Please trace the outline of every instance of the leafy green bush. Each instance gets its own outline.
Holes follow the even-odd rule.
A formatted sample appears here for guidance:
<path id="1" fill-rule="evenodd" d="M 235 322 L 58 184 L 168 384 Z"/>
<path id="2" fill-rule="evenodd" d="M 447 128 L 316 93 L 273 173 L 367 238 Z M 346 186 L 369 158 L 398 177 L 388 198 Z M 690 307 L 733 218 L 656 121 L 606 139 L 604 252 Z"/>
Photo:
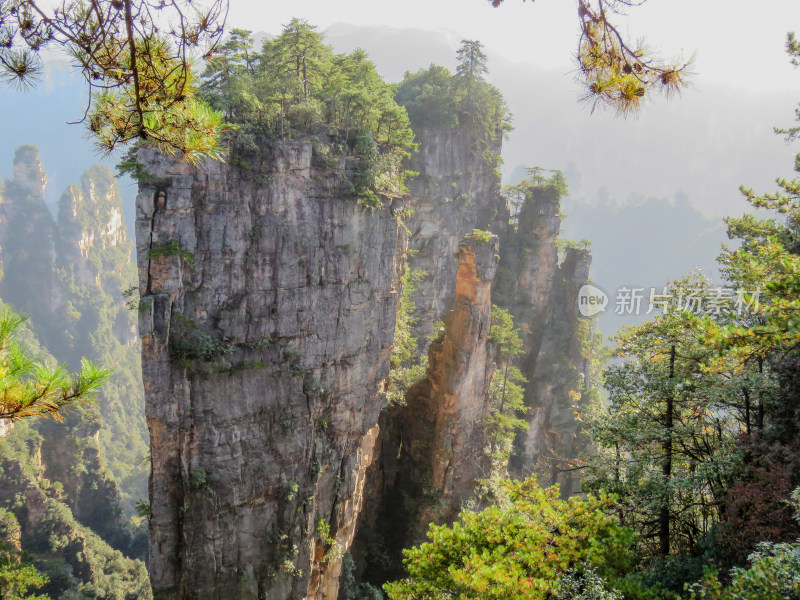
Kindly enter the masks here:
<path id="1" fill-rule="evenodd" d="M 473 229 L 472 233 L 466 235 L 464 238 L 465 241 L 483 245 L 490 243 L 492 234 L 490 232 L 478 229 Z"/>
<path id="2" fill-rule="evenodd" d="M 506 499 L 501 505 L 490 507 L 479 513 L 463 511 L 451 527 L 431 525 L 428 535 L 431 541 L 404 551 L 404 563 L 410 575 L 405 579 L 387 584 L 384 588 L 393 600 L 435 600 L 446 597 L 468 600 L 546 600 L 561 591 L 560 578 L 576 570 L 591 568 L 598 577 L 614 578 L 629 570 L 633 536 L 629 530 L 620 526 L 603 511 L 611 504 L 605 496 L 560 500 L 558 486 L 544 489 L 532 478 L 523 482 L 503 482 Z"/>
<path id="3" fill-rule="evenodd" d="M 165 246 L 153 247 L 148 251 L 148 259 L 155 260 L 164 257 L 170 257 L 177 256 L 185 263 L 191 265 L 194 261 L 194 254 L 184 247 L 176 240 L 173 240 Z"/>
<path id="4" fill-rule="evenodd" d="M 212 361 L 224 355 L 232 353 L 235 349 L 233 346 L 224 344 L 217 340 L 211 333 L 198 329 L 190 331 L 171 345 L 170 352 L 171 359 L 178 361 L 184 361 L 198 359 L 208 361 Z"/>

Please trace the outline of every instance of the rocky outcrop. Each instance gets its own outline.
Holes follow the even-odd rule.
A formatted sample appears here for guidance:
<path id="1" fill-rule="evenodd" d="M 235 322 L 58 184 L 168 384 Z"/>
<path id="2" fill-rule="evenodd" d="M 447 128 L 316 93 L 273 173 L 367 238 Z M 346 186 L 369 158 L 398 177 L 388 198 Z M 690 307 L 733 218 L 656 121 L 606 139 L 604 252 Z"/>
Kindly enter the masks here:
<path id="1" fill-rule="evenodd" d="M 500 179 L 494 164 L 485 158 L 493 152 L 482 154 L 468 129 L 415 128 L 419 148 L 411 157 L 410 168 L 420 174 L 408 184 L 407 206 L 412 212 L 406 223 L 409 235 L 407 268 L 423 273 L 412 299 L 414 306 L 410 335 L 416 339 L 418 357 L 428 356 L 428 345 L 433 344 L 431 360 L 438 361 L 436 386 L 447 388 L 447 378 L 455 385 L 466 365 L 451 357 L 451 365 L 444 356 L 453 350 L 451 336 L 447 352 L 443 348 L 444 330 L 433 331 L 457 303 L 457 283 L 461 257 L 467 260 L 460 242 L 475 229 L 499 231 L 507 226 L 508 215 L 504 199 L 500 196 Z M 401 574 L 401 549 L 421 538 L 427 528 L 416 509 L 424 509 L 428 515 L 445 487 L 451 488 L 458 481 L 457 489 L 471 486 L 471 475 L 451 469 L 449 484 L 445 485 L 447 467 L 445 453 L 441 454 L 440 487 L 431 485 L 431 455 L 424 452 L 433 449 L 436 422 L 443 396 L 431 397 L 431 382 L 426 378 L 420 385 L 429 387 L 415 395 L 413 411 L 405 405 L 389 405 L 382 414 L 375 461 L 367 472 L 366 499 L 353 552 L 361 571 L 367 573 L 371 582 L 378 584 Z M 483 448 L 474 456 L 475 443 L 463 447 L 451 438 L 456 450 L 471 456 L 463 465 L 479 463 Z M 495 267 L 478 261 L 480 274 L 488 277 L 483 293 L 488 294 Z M 487 368 L 477 356 L 472 357 L 471 376 L 476 377 Z M 442 412 L 441 443 L 445 444 L 445 416 Z M 446 409 L 456 414 L 461 406 L 460 401 Z M 457 419 L 471 421 L 474 416 L 465 414 Z M 469 393 L 480 395 L 481 384 Z M 492 150 L 499 154 L 501 139 Z M 465 332 L 459 343 L 470 344 L 466 339 Z M 486 249 L 497 243 L 494 236 Z M 446 392 L 451 401 L 453 389 Z M 488 334 L 488 324 L 482 335 Z"/>
<path id="2" fill-rule="evenodd" d="M 83 173 L 80 186 L 76 185 L 69 186 L 61 196 L 58 207 L 58 231 L 57 249 L 61 260 L 75 267 L 77 282 L 83 285 L 102 284 L 103 265 L 101 260 L 91 260 L 98 255 L 109 255 L 111 249 L 119 249 L 123 253 L 131 253 L 132 245 L 123 222 L 122 208 L 118 187 L 112 173 L 98 164 Z M 132 338 L 132 332 L 128 331 L 127 337 Z"/>
<path id="3" fill-rule="evenodd" d="M 342 554 L 350 545 L 361 504 L 366 469 L 372 457 L 383 400 L 379 391 L 388 372 L 397 303 L 398 233 L 393 213 L 398 203 L 369 211 L 348 193 L 349 164 L 318 160 L 310 142 L 265 142 L 247 175 L 220 162 L 206 162 L 195 168 L 144 150 L 140 156 L 153 180 L 139 189 L 136 226 L 141 298 L 140 324 L 147 417 L 151 437 L 150 570 L 154 591 L 159 598 L 192 599 L 335 598 Z"/>
<path id="4" fill-rule="evenodd" d="M 499 305 L 509 308 L 520 331 L 524 349 L 519 365 L 523 375 L 528 381 L 525 388 L 526 419 L 530 428 L 518 435 L 509 468 L 512 477 L 523 478 L 535 473 L 543 485 L 562 483 L 562 494 L 566 496 L 579 492 L 578 477 L 565 470 L 569 461 L 577 458 L 580 448 L 579 424 L 573 412 L 585 399 L 589 362 L 590 322 L 579 314 L 577 300 L 580 287 L 588 282 L 591 256 L 587 249 L 566 247 L 563 261 L 559 264 L 558 236 L 561 222 L 559 186 L 547 182 L 528 187 L 516 223 L 502 241 L 502 258 L 498 273 L 495 298 Z"/>
<path id="5" fill-rule="evenodd" d="M 494 368 L 488 337 L 491 323 L 491 288 L 499 258 L 497 236 L 487 236 L 484 240 L 469 239 L 462 242 L 458 250 L 454 307 L 444 316 L 444 325 L 437 338 L 430 343 L 427 376 L 408 390 L 405 404 L 393 406 L 382 415 L 379 460 L 371 467 L 368 505 L 359 525 L 359 537 L 354 553 L 372 583 L 378 583 L 401 576 L 400 551 L 421 541 L 431 522 L 450 522 L 463 504 L 473 496 L 477 479 L 486 476 L 489 466 L 486 453 L 485 425 L 491 407 L 488 392 Z"/>
<path id="6" fill-rule="evenodd" d="M 551 303 L 554 282 L 558 268 L 558 255 L 557 240 L 561 225 L 560 202 L 561 198 L 558 190 L 550 186 L 530 187 L 516 218 L 516 227 L 509 227 L 501 239 L 501 257 L 494 297 L 497 304 L 511 311 L 516 326 L 520 329 L 525 353 L 520 365 L 523 373 L 533 374 L 543 339 L 548 310 Z M 533 393 L 530 389 L 525 398 L 530 399 Z"/>
<path id="7" fill-rule="evenodd" d="M 453 306 L 456 286 L 457 256 L 461 240 L 476 228 L 501 233 L 508 221 L 504 200 L 500 195 L 500 179 L 497 171 L 476 148 L 476 143 L 467 129 L 423 129 L 417 132 L 419 150 L 412 156 L 410 168 L 420 174 L 409 183 L 408 206 L 413 211 L 407 223 L 410 233 L 408 267 L 425 273 L 414 296 L 416 322 L 412 334 L 417 338 L 420 355 L 425 353 L 434 327 Z M 500 139 L 492 150 L 499 153 Z"/>
<path id="8" fill-rule="evenodd" d="M 452 517 L 452 511 L 471 496 L 477 478 L 487 475 L 484 429 L 490 406 L 488 393 L 493 371 L 493 363 L 487 344 L 491 321 L 491 287 L 499 257 L 496 235 L 487 240 L 462 244 L 459 250 L 454 309 L 445 316 L 443 333 L 430 345 L 427 379 L 411 389 L 407 395 L 407 411 L 418 414 L 417 404 L 435 411 L 433 440 L 426 452 L 431 467 L 432 483 L 450 509 L 444 518 Z M 407 439 L 420 439 L 407 435 Z"/>
<path id="9" fill-rule="evenodd" d="M 53 510 L 69 514 L 74 523 L 126 554 L 144 557 L 144 546 L 129 525 L 134 503 L 146 493 L 144 469 L 136 464 L 146 452 L 144 418 L 134 316 L 125 307 L 122 290 L 135 281 L 136 273 L 131 260 L 132 246 L 121 218 L 121 197 L 112 171 L 96 164 L 83 174 L 81 187 L 73 186 L 62 198 L 58 222 L 54 219 L 44 200 L 46 177 L 35 146 L 21 146 L 15 154 L 13 179 L 4 181 L 0 204 L 0 260 L 4 266 L 0 281 L 1 305 L 6 303 L 30 317 L 18 332 L 18 338 L 32 357 L 78 370 L 83 357 L 114 370 L 95 403 L 84 404 L 80 410 L 67 410 L 63 422 L 42 419 L 20 430 L 39 457 L 36 476 L 54 483 L 38 485 Z M 49 552 L 48 532 L 40 540 L 38 527 L 26 528 L 22 519 L 24 549 L 37 555 Z M 11 494 L 21 494 L 32 483 L 8 478 L 2 482 Z M 88 582 L 98 571 L 82 568 L 74 586 Z M 40 496 L 36 494 L 14 508 L 20 513 L 35 510 L 31 502 Z M 7 452 L 7 439 L 17 436 L 16 428 L 0 439 L 0 453 Z M 48 563 L 48 569 L 58 570 L 57 565 Z M 69 534 L 79 531 L 70 525 Z"/>
<path id="10" fill-rule="evenodd" d="M 588 400 L 591 351 L 590 319 L 580 316 L 577 303 L 580 288 L 589 282 L 589 270 L 591 255 L 587 249 L 567 248 L 564 257 L 555 275 L 542 334 L 542 340 L 533 371 L 527 374 L 526 398 L 529 403 L 528 430 L 519 435 L 516 455 L 513 462 L 517 476 L 526 476 L 531 473 L 536 473 L 542 485 L 560 484 L 562 496 L 566 497 L 580 492 L 579 472 L 569 470 L 570 462 L 579 456 L 585 442 L 580 423 L 575 414 Z"/>
<path id="11" fill-rule="evenodd" d="M 55 259 L 55 223 L 45 202 L 44 192 L 47 179 L 36 146 L 24 145 L 16 149 L 13 166 L 14 178 L 3 182 L 0 203 L 0 244 L 2 248 L 2 277 L 0 281 L 0 296 L 4 301 L 25 312 L 34 319 L 45 320 L 53 319 L 58 311 L 62 295 L 56 283 L 53 270 Z"/>

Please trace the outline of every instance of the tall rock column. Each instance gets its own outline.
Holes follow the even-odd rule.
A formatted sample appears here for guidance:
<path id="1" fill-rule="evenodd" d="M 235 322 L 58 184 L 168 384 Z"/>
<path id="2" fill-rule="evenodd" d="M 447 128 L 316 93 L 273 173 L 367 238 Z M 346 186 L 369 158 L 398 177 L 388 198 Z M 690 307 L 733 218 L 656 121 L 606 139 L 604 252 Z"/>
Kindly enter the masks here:
<path id="1" fill-rule="evenodd" d="M 437 339 L 431 342 L 426 378 L 411 387 L 406 395 L 406 404 L 392 407 L 391 420 L 387 425 L 387 412 L 381 420 L 381 461 L 371 468 L 382 485 L 374 490 L 368 520 L 360 525 L 356 555 L 366 566 L 366 576 L 376 583 L 402 576 L 401 550 L 419 542 L 423 537 L 430 522 L 445 522 L 453 518 L 463 502 L 471 497 L 475 486 L 475 479 L 486 475 L 486 467 L 484 426 L 490 409 L 488 390 L 492 375 L 492 362 L 488 342 L 491 314 L 491 289 L 498 261 L 496 236 L 491 235 L 485 241 L 467 240 L 459 246 L 454 307 L 444 318 L 444 326 Z"/>
<path id="2" fill-rule="evenodd" d="M 154 179 L 141 187 L 137 202 L 137 249 L 142 299 L 140 323 L 147 416 L 152 449 L 150 570 L 155 596 L 168 599 L 245 600 L 336 597 L 342 555 L 350 544 L 361 505 L 364 477 L 376 440 L 378 415 L 384 403 L 378 389 L 387 374 L 395 324 L 397 224 L 388 205 L 370 212 L 346 193 L 348 172 L 345 160 L 332 167 L 315 157 L 311 142 L 265 142 L 249 175 L 221 163 L 208 162 L 195 169 L 146 150 L 139 156 Z"/>
<path id="3" fill-rule="evenodd" d="M 59 307 L 60 294 L 57 288 L 53 267 L 55 260 L 54 242 L 56 234 L 55 223 L 45 202 L 44 195 L 47 180 L 36 146 L 23 145 L 16 149 L 14 156 L 14 177 L 0 184 L 0 243 L 3 255 L 0 265 L 0 297 L 18 310 L 22 310 L 34 319 L 44 322 L 53 318 Z"/>
<path id="4" fill-rule="evenodd" d="M 581 425 L 574 413 L 587 399 L 587 379 L 590 375 L 591 343 L 590 319 L 580 316 L 578 309 L 578 296 L 580 288 L 589 282 L 590 252 L 586 249 L 568 247 L 556 274 L 542 334 L 542 342 L 533 372 L 528 374 L 527 394 L 532 406 L 528 414 L 529 429 L 519 435 L 515 463 L 521 476 L 533 472 L 537 474 L 542 485 L 560 484 L 562 496 L 566 497 L 580 492 L 579 474 L 564 468 L 580 454 L 584 440 Z"/>
<path id="5" fill-rule="evenodd" d="M 410 231 L 408 267 L 425 273 L 414 296 L 416 325 L 412 333 L 418 339 L 420 351 L 425 352 L 433 327 L 453 307 L 458 262 L 456 258 L 461 240 L 475 229 L 487 229 L 497 233 L 508 223 L 504 199 L 500 195 L 500 179 L 494 164 L 490 163 L 476 148 L 475 141 L 467 129 L 427 129 L 418 131 L 419 149 L 412 157 L 410 168 L 420 174 L 410 182 L 408 206 L 414 210 L 407 223 Z M 498 153 L 501 139 L 494 150 Z"/>
<path id="6" fill-rule="evenodd" d="M 407 410 L 415 414 L 418 403 L 423 407 L 432 406 L 435 411 L 435 431 L 429 453 L 433 485 L 448 504 L 467 499 L 472 493 L 476 478 L 486 475 L 484 427 L 489 410 L 488 391 L 493 371 L 493 362 L 488 353 L 487 340 L 491 323 L 491 287 L 499 258 L 496 235 L 486 241 L 463 244 L 459 247 L 454 309 L 445 316 L 443 333 L 430 346 L 427 379 L 410 390 L 407 396 Z"/>
<path id="7" fill-rule="evenodd" d="M 562 190 L 557 184 L 549 182 L 531 183 L 525 192 L 516 227 L 502 241 L 502 258 L 498 273 L 495 302 L 509 308 L 520 331 L 525 351 L 518 364 L 526 380 L 524 401 L 528 409 L 526 416 L 530 429 L 518 434 L 509 470 L 513 477 L 524 478 L 535 473 L 543 485 L 562 483 L 562 494 L 566 496 L 579 491 L 578 480 L 563 469 L 565 464 L 579 455 L 580 429 L 573 408 L 583 402 L 589 370 L 588 340 L 590 333 L 590 322 L 578 314 L 577 299 L 580 287 L 589 281 L 590 252 L 586 249 L 567 248 L 560 265 L 557 241 L 561 223 L 560 204 Z"/>
<path id="8" fill-rule="evenodd" d="M 455 306 L 463 238 L 475 229 L 501 231 L 507 227 L 508 215 L 505 201 L 500 194 L 500 178 L 494 162 L 487 157 L 500 151 L 502 139 L 499 135 L 489 152 L 480 152 L 474 136 L 466 127 L 453 129 L 415 126 L 419 148 L 411 157 L 410 168 L 420 174 L 409 182 L 407 206 L 413 211 L 406 222 L 409 232 L 407 269 L 424 273 L 412 298 L 415 307 L 412 317 L 414 323 L 409 334 L 417 340 L 417 351 L 420 358 L 427 356 L 434 328 Z M 376 584 L 399 575 L 402 548 L 416 535 L 403 531 L 396 532 L 385 526 L 388 518 L 393 522 L 407 518 L 407 510 L 402 506 L 413 502 L 404 490 L 420 481 L 413 467 L 405 474 L 398 466 L 398 456 L 409 450 L 408 444 L 422 444 L 401 436 L 401 429 L 410 427 L 427 430 L 438 409 L 422 410 L 412 415 L 405 406 L 391 405 L 382 413 L 380 421 L 381 434 L 377 444 L 376 458 L 367 475 L 365 510 L 359 522 L 359 533 L 352 552 L 362 571 Z M 423 469 L 430 469 L 430 456 L 426 456 Z M 408 475 L 410 481 L 401 480 Z"/>

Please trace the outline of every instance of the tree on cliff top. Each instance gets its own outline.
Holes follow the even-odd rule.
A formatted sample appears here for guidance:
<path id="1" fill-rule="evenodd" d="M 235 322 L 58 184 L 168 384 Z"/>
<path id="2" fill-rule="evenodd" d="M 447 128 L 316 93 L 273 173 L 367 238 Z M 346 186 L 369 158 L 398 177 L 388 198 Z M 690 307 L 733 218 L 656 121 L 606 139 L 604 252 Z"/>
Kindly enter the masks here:
<path id="1" fill-rule="evenodd" d="M 476 153 L 481 155 L 487 165 L 497 166 L 500 160 L 499 151 L 501 139 L 512 129 L 510 112 L 501 93 L 484 78 L 488 74 L 487 59 L 481 43 L 473 40 L 461 40 L 461 48 L 457 52 L 457 66 L 455 75 L 442 66 L 434 65 L 414 73 L 406 72 L 402 81 L 396 88 L 395 99 L 408 113 L 410 120 L 414 128 L 462 129 L 471 135 Z"/>
<path id="2" fill-rule="evenodd" d="M 65 50 L 88 84 L 90 98 L 83 118 L 100 148 L 107 151 L 132 140 L 143 140 L 156 144 L 168 152 L 179 152 L 191 160 L 218 153 L 217 142 L 222 117 L 196 98 L 190 61 L 195 51 L 209 52 L 222 35 L 228 0 L 210 0 L 206 6 L 190 0 L 64 0 L 51 10 L 40 0 L 1 0 L 0 5 L 0 78 L 10 85 L 26 86 L 36 82 L 42 70 L 40 53 L 49 47 L 59 47 Z"/>
<path id="3" fill-rule="evenodd" d="M 88 361 L 83 361 L 80 373 L 70 375 L 63 366 L 52 368 L 30 357 L 15 339 L 15 334 L 25 319 L 6 309 L 0 309 L 0 421 L 12 421 L 30 417 L 49 417 L 61 419 L 60 411 L 69 405 L 88 400 L 109 375 L 108 371 L 97 367 Z"/>

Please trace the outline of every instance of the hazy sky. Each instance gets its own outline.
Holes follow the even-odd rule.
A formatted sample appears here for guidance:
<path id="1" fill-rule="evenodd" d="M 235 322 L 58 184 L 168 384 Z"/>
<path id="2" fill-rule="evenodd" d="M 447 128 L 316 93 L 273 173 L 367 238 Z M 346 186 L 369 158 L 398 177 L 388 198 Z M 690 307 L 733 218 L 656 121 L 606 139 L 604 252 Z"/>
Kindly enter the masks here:
<path id="1" fill-rule="evenodd" d="M 785 33 L 796 27 L 800 34 L 800 0 L 651 0 L 615 20 L 622 33 L 645 38 L 666 57 L 697 54 L 692 88 L 679 100 L 646 106 L 640 119 L 620 120 L 607 113 L 591 116 L 577 101 L 581 91 L 574 81 L 572 57 L 578 37 L 577 0 L 507 0 L 496 10 L 485 0 L 231 0 L 228 26 L 275 34 L 295 15 L 324 29 L 343 23 L 363 28 L 332 27 L 339 51 L 349 51 L 354 43 L 365 45 L 389 80 L 398 80 L 404 70 L 427 66 L 429 59 L 452 67 L 453 51 L 461 38 L 481 40 L 488 49 L 491 77 L 508 99 L 516 128 L 503 149 L 508 172 L 522 164 L 569 170 L 571 164 L 582 173 L 583 188 L 572 191 L 591 200 L 603 192 L 621 200 L 633 193 L 670 198 L 679 192 L 709 215 L 734 214 L 746 208 L 737 187 L 742 183 L 761 191 L 773 189 L 775 176 L 792 176 L 793 152 L 772 131 L 773 125 L 790 126 L 800 93 L 800 73 L 789 64 L 784 51 Z M 13 149 L 24 142 L 38 144 L 50 176 L 49 197 L 54 200 L 82 169 L 98 158 L 90 152 L 83 128 L 64 124 L 79 117 L 85 104 L 80 89 L 67 86 L 62 72 L 55 86 L 52 80 L 25 95 L 0 88 L 0 107 L 5 115 L 3 144 L 0 150 L 0 176 L 8 170 Z M 371 38 L 368 34 L 370 24 L 382 26 Z"/>
<path id="2" fill-rule="evenodd" d="M 575 0 L 506 0 L 500 8 L 493 8 L 487 0 L 292 0 L 280 2 L 260 2 L 256 0 L 231 0 L 230 25 L 251 30 L 275 33 L 292 17 L 302 17 L 323 29 L 338 22 L 360 25 L 386 25 L 400 28 L 413 27 L 451 32 L 455 39 L 479 39 L 491 50 L 509 58 L 551 68 L 570 70 L 577 38 L 578 24 Z M 752 89 L 796 89 L 796 84 L 783 50 L 786 32 L 796 27 L 800 30 L 800 0 L 650 0 L 643 6 L 630 9 L 630 16 L 616 18 L 621 30 L 636 38 L 643 36 L 667 58 L 696 54 L 696 81 L 719 83 Z"/>

